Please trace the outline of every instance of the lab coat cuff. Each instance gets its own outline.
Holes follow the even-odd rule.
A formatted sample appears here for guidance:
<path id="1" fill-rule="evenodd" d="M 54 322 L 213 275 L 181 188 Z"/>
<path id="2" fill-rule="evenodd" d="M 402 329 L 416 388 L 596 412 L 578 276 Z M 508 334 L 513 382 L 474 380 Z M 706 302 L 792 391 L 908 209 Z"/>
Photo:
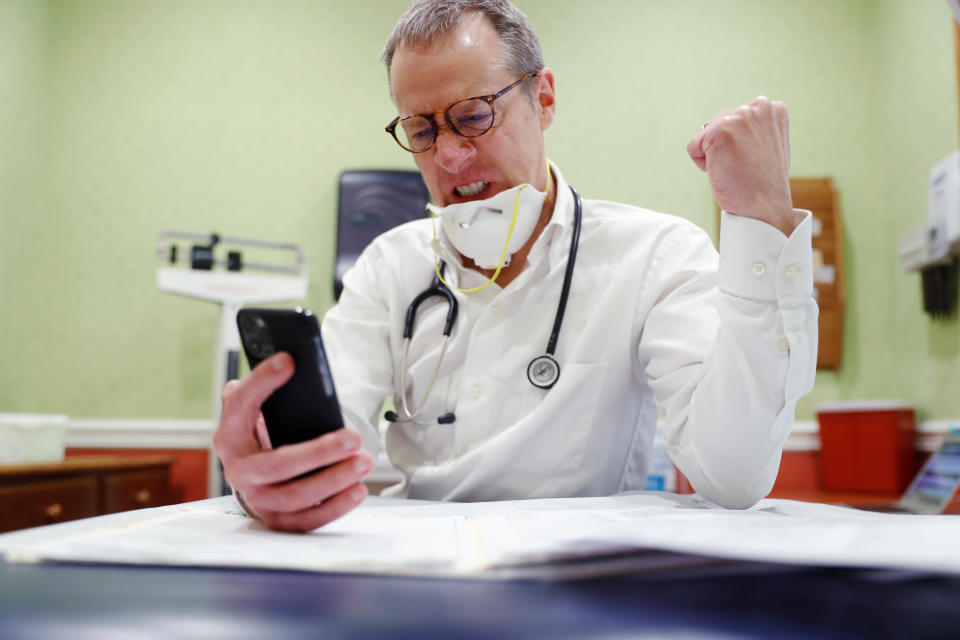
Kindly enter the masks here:
<path id="1" fill-rule="evenodd" d="M 811 234 L 812 216 L 809 211 L 793 209 L 800 221 L 789 238 L 770 224 L 754 219 L 730 214 L 725 211 L 721 213 L 719 279 L 721 290 L 731 295 L 748 299 L 772 301 L 787 297 L 810 296 L 813 290 Z"/>

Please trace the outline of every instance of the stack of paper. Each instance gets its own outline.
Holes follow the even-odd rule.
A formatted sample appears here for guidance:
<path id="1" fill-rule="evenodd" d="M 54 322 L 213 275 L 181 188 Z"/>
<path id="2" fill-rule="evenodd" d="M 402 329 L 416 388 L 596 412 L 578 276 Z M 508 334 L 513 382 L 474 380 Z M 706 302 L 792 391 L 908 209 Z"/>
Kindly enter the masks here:
<path id="1" fill-rule="evenodd" d="M 327 526 L 307 534 L 277 533 L 245 515 L 230 497 L 103 517 L 0 535 L 0 550 L 10 562 L 71 561 L 143 564 L 265 568 L 337 572 L 470 577 L 572 577 L 620 571 L 665 570 L 733 561 L 823 566 L 870 567 L 960 573 L 956 541 L 960 539 L 960 517 L 876 514 L 829 506 L 781 500 L 765 500 L 746 512 L 712 508 L 694 496 L 644 492 L 612 497 L 477 503 L 431 503 L 370 498 L 363 507 Z"/>

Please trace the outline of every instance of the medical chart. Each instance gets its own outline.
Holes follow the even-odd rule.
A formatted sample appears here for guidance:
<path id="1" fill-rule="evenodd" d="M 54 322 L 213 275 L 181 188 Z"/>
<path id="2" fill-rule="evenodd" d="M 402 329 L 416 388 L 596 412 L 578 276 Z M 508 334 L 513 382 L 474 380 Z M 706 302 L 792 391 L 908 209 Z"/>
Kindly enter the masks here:
<path id="1" fill-rule="evenodd" d="M 447 577 L 575 577 L 622 571 L 665 570 L 727 562 L 775 563 L 791 565 L 887 568 L 960 574 L 956 541 L 960 539 L 960 517 L 880 514 L 789 500 L 764 500 L 748 511 L 717 509 L 698 498 L 659 492 L 640 492 L 612 497 L 476 503 L 439 503 L 371 498 L 362 507 L 335 522 L 307 534 L 274 532 L 244 513 L 231 497 L 125 513 L 0 535 L 0 550 L 10 562 L 70 561 L 133 564 L 232 567 Z"/>

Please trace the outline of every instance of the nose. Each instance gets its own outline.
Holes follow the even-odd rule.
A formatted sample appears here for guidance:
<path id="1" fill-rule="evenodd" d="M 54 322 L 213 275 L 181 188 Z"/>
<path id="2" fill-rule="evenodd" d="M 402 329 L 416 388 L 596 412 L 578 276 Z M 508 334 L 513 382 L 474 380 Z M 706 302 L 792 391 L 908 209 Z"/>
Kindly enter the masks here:
<path id="1" fill-rule="evenodd" d="M 467 167 L 476 155 L 476 149 L 468 138 L 458 135 L 448 130 L 440 130 L 434 144 L 434 158 L 437 165 L 447 172 L 455 174 Z"/>

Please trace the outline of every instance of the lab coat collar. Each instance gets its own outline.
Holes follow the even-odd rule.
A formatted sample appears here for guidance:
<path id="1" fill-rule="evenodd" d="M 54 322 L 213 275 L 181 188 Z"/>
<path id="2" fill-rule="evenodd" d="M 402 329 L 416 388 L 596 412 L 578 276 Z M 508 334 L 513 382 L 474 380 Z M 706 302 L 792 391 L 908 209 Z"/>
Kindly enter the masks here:
<path id="1" fill-rule="evenodd" d="M 553 174 L 556 196 L 554 211 L 549 222 L 531 248 L 527 258 L 531 266 L 537 265 L 546 254 L 549 268 L 552 269 L 568 257 L 569 253 L 569 240 L 573 232 L 574 214 L 574 200 L 569 186 L 563 177 L 559 169 L 554 163 L 550 162 L 550 166 Z"/>

